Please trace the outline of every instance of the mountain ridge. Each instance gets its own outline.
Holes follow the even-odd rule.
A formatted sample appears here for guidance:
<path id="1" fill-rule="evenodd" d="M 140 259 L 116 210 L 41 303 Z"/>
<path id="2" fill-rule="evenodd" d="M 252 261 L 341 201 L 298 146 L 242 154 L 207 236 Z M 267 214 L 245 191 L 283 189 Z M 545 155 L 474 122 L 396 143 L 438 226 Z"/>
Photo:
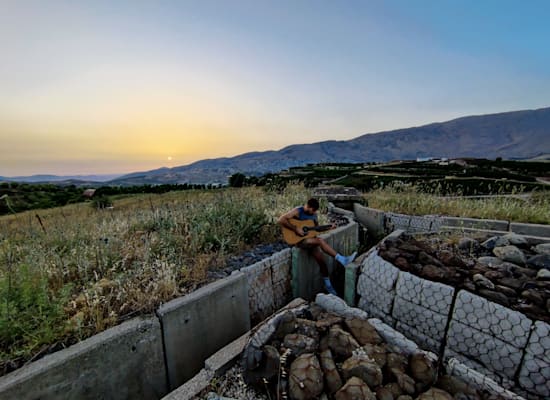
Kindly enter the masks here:
<path id="1" fill-rule="evenodd" d="M 278 150 L 254 151 L 228 157 L 202 159 L 189 164 L 171 168 L 165 167 L 123 175 L 103 183 L 111 185 L 128 185 L 190 183 L 194 184 L 211 183 L 226 183 L 229 176 L 235 173 L 243 173 L 247 175 L 261 175 L 311 163 L 334 162 L 350 163 L 371 162 L 380 162 L 431 157 L 459 158 L 466 157 L 475 158 L 534 159 L 550 155 L 550 107 L 535 109 L 464 116 L 441 122 L 434 122 L 423 125 L 365 134 L 349 140 L 328 140 L 312 143 L 288 145 Z"/>
<path id="2" fill-rule="evenodd" d="M 531 110 L 525 110 L 459 117 L 445 122 L 435 122 L 424 125 L 387 131 L 364 134 L 349 140 L 328 140 L 314 143 L 289 145 L 279 150 L 246 153 L 235 156 L 201 160 L 187 165 L 172 168 L 162 171 L 156 170 L 139 173 L 143 183 L 207 183 L 216 181 L 225 183 L 229 175 L 239 172 L 249 175 L 260 175 L 310 163 L 329 162 L 381 162 L 402 159 L 415 159 L 419 157 L 434 157 L 457 158 L 463 157 L 482 158 L 528 159 L 550 153 L 550 107 Z M 128 180 L 128 176 L 123 176 L 111 182 L 120 184 L 137 183 L 134 179 Z"/>

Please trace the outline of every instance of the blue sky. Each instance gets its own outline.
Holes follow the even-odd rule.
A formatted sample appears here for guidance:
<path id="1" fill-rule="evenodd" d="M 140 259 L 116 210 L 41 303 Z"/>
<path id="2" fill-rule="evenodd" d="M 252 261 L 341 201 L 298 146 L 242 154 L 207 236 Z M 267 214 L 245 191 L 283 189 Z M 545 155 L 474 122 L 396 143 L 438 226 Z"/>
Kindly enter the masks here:
<path id="1" fill-rule="evenodd" d="M 0 89 L 0 175 L 9 176 L 39 173 L 71 174 L 80 173 L 120 173 L 186 164 L 199 159 L 235 155 L 249 151 L 278 149 L 287 145 L 332 139 L 345 140 L 364 134 L 440 121 L 463 116 L 550 106 L 550 2 L 546 1 L 234 1 L 3 1 L 0 17 Z"/>

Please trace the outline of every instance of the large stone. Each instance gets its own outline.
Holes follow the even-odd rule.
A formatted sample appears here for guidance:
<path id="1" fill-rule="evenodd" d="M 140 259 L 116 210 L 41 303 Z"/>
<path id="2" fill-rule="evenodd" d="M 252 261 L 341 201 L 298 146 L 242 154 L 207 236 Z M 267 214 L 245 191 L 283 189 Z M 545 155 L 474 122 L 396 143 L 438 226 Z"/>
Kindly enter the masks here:
<path id="1" fill-rule="evenodd" d="M 424 353 L 417 353 L 410 356 L 409 365 L 412 377 L 418 382 L 422 384 L 426 387 L 434 383 L 437 377 L 437 369 L 436 360 L 435 360 Z"/>
<path id="2" fill-rule="evenodd" d="M 356 339 L 360 345 L 371 344 L 378 344 L 382 342 L 382 339 L 376 330 L 367 320 L 356 318 L 346 319 L 345 322 L 346 326 Z"/>
<path id="3" fill-rule="evenodd" d="M 377 400 L 394 400 L 394 398 L 392 392 L 387 388 L 382 386 L 376 389 L 376 396 Z"/>
<path id="4" fill-rule="evenodd" d="M 493 252 L 496 256 L 504 261 L 507 261 L 519 265 L 525 265 L 527 260 L 524 254 L 520 249 L 515 246 L 509 245 L 510 246 L 494 247 Z"/>
<path id="5" fill-rule="evenodd" d="M 506 286 L 499 285 L 495 285 L 495 290 L 502 293 L 503 294 L 512 299 L 516 297 L 517 297 L 517 292 L 513 289 Z"/>
<path id="6" fill-rule="evenodd" d="M 394 377 L 399 386 L 403 391 L 404 393 L 412 395 L 415 391 L 415 382 L 413 378 L 408 375 L 397 368 L 392 368 L 394 369 L 390 369 L 390 372 Z"/>
<path id="7" fill-rule="evenodd" d="M 521 293 L 521 297 L 522 297 L 537 305 L 541 307 L 545 307 L 546 298 L 538 291 L 533 289 L 528 289 L 530 290 L 526 290 Z"/>
<path id="8" fill-rule="evenodd" d="M 502 264 L 503 260 L 497 257 L 488 256 L 485 256 L 477 258 L 477 262 L 482 265 L 484 265 L 493 268 L 498 266 Z"/>
<path id="9" fill-rule="evenodd" d="M 495 285 L 489 279 L 484 276 L 480 274 L 475 274 L 472 279 L 476 285 L 476 286 L 488 289 L 494 289 Z"/>
<path id="10" fill-rule="evenodd" d="M 510 234 L 503 235 L 501 238 L 505 240 L 508 244 L 516 246 L 528 246 L 528 242 L 524 236 L 516 234 L 517 233 L 508 233 Z"/>
<path id="11" fill-rule="evenodd" d="M 488 250 L 493 250 L 496 246 L 499 239 L 499 237 L 497 236 L 492 236 L 494 237 L 489 238 L 483 242 L 481 244 L 482 247 Z"/>
<path id="12" fill-rule="evenodd" d="M 439 252 L 438 257 L 440 261 L 444 264 L 448 266 L 451 266 L 463 268 L 467 268 L 467 266 L 466 262 L 452 252 L 448 250 L 443 250 Z"/>
<path id="13" fill-rule="evenodd" d="M 320 353 L 320 360 L 328 390 L 330 394 L 337 392 L 343 385 L 342 381 L 335 364 L 330 349 L 328 349 Z"/>
<path id="14" fill-rule="evenodd" d="M 477 394 L 476 390 L 468 384 L 462 380 L 452 376 L 448 375 L 444 375 L 439 377 L 437 381 L 437 386 L 452 395 L 455 396 L 461 393 L 476 396 Z"/>
<path id="15" fill-rule="evenodd" d="M 493 270 L 485 272 L 483 276 L 491 281 L 501 279 L 510 275 L 505 272 L 506 271 L 498 271 Z M 481 274 L 475 274 L 473 278 L 475 283 L 475 276 Z M 492 287 L 487 287 L 490 288 Z"/>
<path id="16" fill-rule="evenodd" d="M 443 264 L 436 258 L 430 255 L 423 251 L 419 253 L 418 258 L 421 263 L 425 265 L 429 265 L 428 264 L 437 266 L 438 267 L 443 267 Z"/>
<path id="17" fill-rule="evenodd" d="M 382 371 L 375 361 L 366 356 L 353 354 L 354 355 L 346 360 L 342 365 L 342 373 L 345 379 L 348 379 L 353 376 L 360 378 L 363 381 L 372 389 L 376 388 L 382 384 L 383 378 Z"/>
<path id="18" fill-rule="evenodd" d="M 458 248 L 461 250 L 471 253 L 475 252 L 480 246 L 479 242 L 469 237 L 464 237 L 459 240 L 458 244 Z"/>
<path id="19" fill-rule="evenodd" d="M 390 369 L 398 369 L 404 372 L 407 368 L 408 364 L 408 360 L 406 356 L 404 354 L 396 353 L 393 352 L 388 354 L 387 359 L 387 367 Z"/>
<path id="20" fill-rule="evenodd" d="M 355 339 L 350 333 L 346 332 L 337 326 L 332 326 L 329 331 L 328 340 L 328 345 L 329 347 L 335 355 L 347 358 L 351 356 L 354 350 L 360 347 L 359 343 Z"/>
<path id="21" fill-rule="evenodd" d="M 482 296 L 490 300 L 508 307 L 511 305 L 511 299 L 504 294 L 499 292 L 487 289 L 480 289 L 479 292 Z"/>
<path id="22" fill-rule="evenodd" d="M 453 396 L 452 396 L 444 390 L 436 388 L 432 388 L 418 396 L 417 400 L 453 400 Z"/>
<path id="23" fill-rule="evenodd" d="M 527 277 L 535 277 L 537 272 L 535 269 L 529 268 L 520 267 L 520 266 L 510 263 L 504 263 L 500 266 L 503 268 L 503 272 L 508 272 L 512 276 L 516 278 L 519 278 L 524 276 Z"/>
<path id="24" fill-rule="evenodd" d="M 362 348 L 366 355 L 370 358 L 374 360 L 379 366 L 381 369 L 385 366 L 387 362 L 388 350 L 385 345 L 379 345 L 365 344 Z"/>
<path id="25" fill-rule="evenodd" d="M 550 280 L 550 270 L 545 268 L 543 269 L 541 269 L 538 271 L 536 279 L 539 280 Z"/>
<path id="26" fill-rule="evenodd" d="M 435 265 L 431 264 L 426 264 L 422 269 L 422 274 L 425 278 L 436 281 L 440 281 L 444 280 L 447 276 L 447 272 L 443 267 L 439 267 Z"/>
<path id="27" fill-rule="evenodd" d="M 291 350 L 293 354 L 297 356 L 306 353 L 312 353 L 316 351 L 318 346 L 318 342 L 313 338 L 300 334 L 295 333 L 286 335 L 284 339 L 284 343 L 285 347 Z"/>
<path id="28" fill-rule="evenodd" d="M 290 398 L 296 400 L 305 400 L 314 399 L 322 393 L 324 388 L 323 379 L 323 374 L 317 358 L 314 354 L 303 354 L 296 358 L 292 363 L 290 368 L 289 383 L 289 390 Z"/>
<path id="29" fill-rule="evenodd" d="M 523 283 L 519 279 L 506 277 L 498 280 L 497 283 L 501 285 L 505 286 L 517 291 L 522 289 Z"/>
<path id="30" fill-rule="evenodd" d="M 535 269 L 539 270 L 543 268 L 550 269 L 550 255 L 546 254 L 540 254 L 529 258 L 527 261 L 528 266 Z"/>
<path id="31" fill-rule="evenodd" d="M 546 255 L 550 255 L 550 243 L 544 243 L 534 246 L 533 250 L 539 254 Z"/>
<path id="32" fill-rule="evenodd" d="M 360 379 L 356 377 L 351 377 L 346 383 L 335 395 L 335 400 L 376 400 L 376 396 L 365 383 Z"/>

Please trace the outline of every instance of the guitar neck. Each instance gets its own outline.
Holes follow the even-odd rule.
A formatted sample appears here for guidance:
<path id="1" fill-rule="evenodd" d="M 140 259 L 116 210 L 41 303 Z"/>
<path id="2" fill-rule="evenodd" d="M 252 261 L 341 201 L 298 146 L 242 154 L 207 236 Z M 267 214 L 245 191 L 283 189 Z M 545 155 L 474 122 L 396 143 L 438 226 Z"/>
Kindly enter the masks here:
<path id="1" fill-rule="evenodd" d="M 318 225 L 320 226 L 306 227 L 302 228 L 306 231 L 315 231 L 320 232 L 328 230 L 332 228 L 332 225 Z"/>

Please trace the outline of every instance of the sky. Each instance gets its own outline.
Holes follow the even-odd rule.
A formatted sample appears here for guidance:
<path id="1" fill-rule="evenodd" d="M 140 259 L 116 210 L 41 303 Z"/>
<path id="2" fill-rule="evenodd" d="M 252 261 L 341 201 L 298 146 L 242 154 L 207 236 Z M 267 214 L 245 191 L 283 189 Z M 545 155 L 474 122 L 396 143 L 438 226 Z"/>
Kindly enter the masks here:
<path id="1" fill-rule="evenodd" d="M 330 140 L 346 140 L 365 134 L 444 121 L 462 116 L 550 107 L 550 0 L 419 0 L 307 1 L 303 0 L 203 1 L 0 0 L 0 176 L 97 174 L 125 173 L 185 165 L 204 158 L 229 157 L 251 151 L 277 150 L 289 145 Z"/>

